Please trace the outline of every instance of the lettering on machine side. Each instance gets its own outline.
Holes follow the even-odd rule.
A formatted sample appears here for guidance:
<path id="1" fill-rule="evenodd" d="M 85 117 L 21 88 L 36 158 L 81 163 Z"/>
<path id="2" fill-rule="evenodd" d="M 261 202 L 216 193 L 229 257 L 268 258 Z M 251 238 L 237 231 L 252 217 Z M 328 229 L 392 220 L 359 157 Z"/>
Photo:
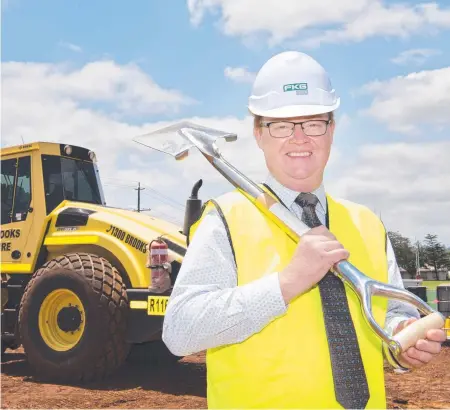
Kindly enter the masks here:
<path id="1" fill-rule="evenodd" d="M 8 229 L 6 230 L 1 230 L 0 233 L 0 239 L 8 239 L 19 238 L 21 234 L 21 230 L 19 229 Z"/>
<path id="2" fill-rule="evenodd" d="M 137 238 L 121 229 L 114 226 L 110 225 L 106 232 L 134 248 L 141 252 L 145 254 L 147 253 L 147 243 Z"/>

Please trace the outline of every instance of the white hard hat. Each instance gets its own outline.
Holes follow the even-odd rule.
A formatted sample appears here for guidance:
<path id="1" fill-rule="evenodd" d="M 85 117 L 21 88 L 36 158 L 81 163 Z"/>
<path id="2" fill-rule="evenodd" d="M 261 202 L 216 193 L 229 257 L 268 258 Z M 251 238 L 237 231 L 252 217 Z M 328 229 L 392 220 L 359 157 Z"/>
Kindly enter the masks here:
<path id="1" fill-rule="evenodd" d="M 267 61 L 259 71 L 253 85 L 252 94 L 249 99 L 248 109 L 255 115 L 268 117 L 281 118 L 314 115 L 330 112 L 338 108 L 341 100 L 336 95 L 328 75 L 322 66 L 311 57 L 301 52 L 287 51 L 276 55 Z"/>

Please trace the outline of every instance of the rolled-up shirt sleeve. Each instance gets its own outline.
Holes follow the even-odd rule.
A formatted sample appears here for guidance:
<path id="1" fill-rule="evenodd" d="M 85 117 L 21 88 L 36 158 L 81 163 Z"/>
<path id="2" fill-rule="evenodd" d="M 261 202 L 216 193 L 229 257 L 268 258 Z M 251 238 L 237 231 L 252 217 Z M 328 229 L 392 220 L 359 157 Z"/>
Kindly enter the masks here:
<path id="1" fill-rule="evenodd" d="M 213 210 L 202 219 L 184 258 L 168 304 L 163 326 L 162 339 L 172 353 L 181 357 L 218 346 L 240 342 L 258 332 L 279 315 L 285 314 L 287 307 L 282 297 L 277 271 L 245 285 L 237 286 L 237 272 L 232 251 L 225 228 L 217 212 Z"/>

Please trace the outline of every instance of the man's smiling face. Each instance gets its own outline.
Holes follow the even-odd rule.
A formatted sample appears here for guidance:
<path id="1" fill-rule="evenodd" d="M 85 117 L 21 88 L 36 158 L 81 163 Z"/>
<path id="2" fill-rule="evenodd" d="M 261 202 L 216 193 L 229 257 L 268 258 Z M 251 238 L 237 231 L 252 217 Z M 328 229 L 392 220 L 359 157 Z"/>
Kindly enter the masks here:
<path id="1" fill-rule="evenodd" d="M 280 119 L 279 118 L 260 117 L 256 119 L 263 123 L 277 122 L 278 124 L 271 125 L 271 130 L 266 126 L 255 127 L 254 134 L 259 147 L 263 151 L 268 169 L 275 178 L 282 184 L 291 189 L 298 191 L 310 192 L 317 188 L 322 181 L 324 170 L 329 158 L 335 127 L 334 121 L 327 125 L 324 135 L 314 136 L 305 135 L 315 132 L 316 127 L 322 127 L 326 123 L 309 123 L 309 130 L 305 133 L 300 125 L 296 126 L 291 136 L 284 138 L 273 138 L 279 130 L 286 130 L 289 125 L 281 123 L 285 121 L 294 122 L 302 122 L 312 120 L 329 121 L 329 114 L 320 115 Z"/>

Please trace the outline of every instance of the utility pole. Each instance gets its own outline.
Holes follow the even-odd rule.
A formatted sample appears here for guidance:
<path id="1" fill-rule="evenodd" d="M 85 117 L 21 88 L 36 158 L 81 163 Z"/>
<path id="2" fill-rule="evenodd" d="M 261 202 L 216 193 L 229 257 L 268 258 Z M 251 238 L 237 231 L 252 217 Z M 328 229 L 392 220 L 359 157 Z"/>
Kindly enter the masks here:
<path id="1" fill-rule="evenodd" d="M 416 260 L 416 276 L 419 277 L 420 277 L 420 244 L 418 240 L 417 243 Z"/>
<path id="2" fill-rule="evenodd" d="M 138 191 L 137 202 L 137 212 L 141 212 L 140 201 L 140 192 L 143 190 L 145 190 L 145 188 L 141 188 L 140 183 L 139 181 L 138 183 L 138 188 L 136 188 L 134 189 Z M 148 211 L 151 209 L 149 208 L 145 209 L 141 209 L 144 211 Z"/>
<path id="3" fill-rule="evenodd" d="M 139 181 L 138 185 L 138 186 L 139 187 L 134 189 L 138 191 L 137 204 L 137 212 L 140 212 L 141 211 L 140 206 L 140 192 L 146 188 L 141 188 L 140 183 Z"/>

